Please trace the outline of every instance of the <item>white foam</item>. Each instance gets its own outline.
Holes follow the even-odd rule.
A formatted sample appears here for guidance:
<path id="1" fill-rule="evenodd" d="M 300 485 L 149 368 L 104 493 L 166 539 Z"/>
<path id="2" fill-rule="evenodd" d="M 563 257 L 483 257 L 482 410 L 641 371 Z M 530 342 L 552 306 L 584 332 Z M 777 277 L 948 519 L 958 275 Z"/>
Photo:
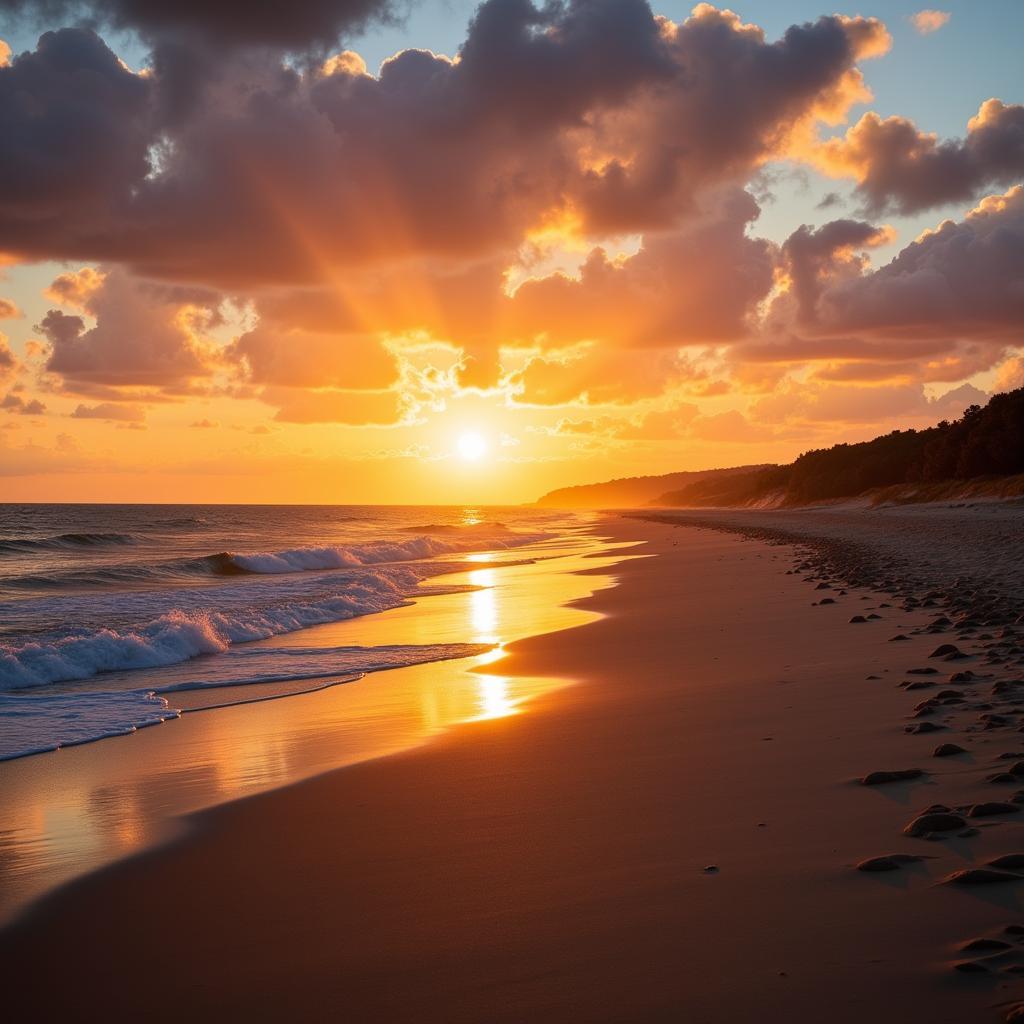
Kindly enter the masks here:
<path id="1" fill-rule="evenodd" d="M 105 628 L 83 635 L 0 646 L 0 688 L 17 690 L 89 678 L 99 672 L 153 668 L 176 664 L 200 655 L 222 652 L 233 644 L 262 639 L 317 625 L 390 609 L 407 603 L 407 588 L 383 573 L 348 582 L 341 593 L 309 602 L 300 601 L 268 607 L 235 609 L 230 612 L 208 608 L 170 610 L 147 624 L 123 629 Z"/>
<path id="2" fill-rule="evenodd" d="M 213 696 L 204 703 L 190 703 L 188 711 L 209 710 L 319 690 L 362 678 L 367 673 L 474 656 L 493 648 L 491 644 L 452 644 L 370 646 L 366 647 L 292 648 L 259 648 L 247 651 L 229 651 L 224 658 L 211 663 L 211 673 L 207 678 L 182 681 L 154 689 L 48 694 L 0 694 L 0 761 L 122 735 L 175 718 L 186 712 L 174 705 L 174 694 L 186 691 L 209 691 Z M 232 687 L 265 685 L 267 694 L 238 700 L 229 697 Z M 274 692 L 273 684 L 308 681 L 311 685 Z"/>
<path id="3" fill-rule="evenodd" d="M 135 732 L 139 728 L 159 724 L 170 718 L 178 718 L 179 710 L 169 707 L 167 700 L 147 692 L 126 691 L 115 693 L 79 693 L 44 696 L 0 695 L 0 761 Z"/>
<path id="4" fill-rule="evenodd" d="M 378 541 L 341 547 L 310 547 L 264 553 L 240 554 L 230 553 L 229 558 L 234 565 L 248 572 L 263 574 L 276 574 L 313 571 L 419 560 L 445 554 L 475 550 L 485 547 L 506 548 L 534 543 L 545 538 L 545 534 L 524 534 L 496 537 L 487 540 L 477 531 L 465 537 L 444 540 L 430 536 L 419 536 L 397 541 Z"/>

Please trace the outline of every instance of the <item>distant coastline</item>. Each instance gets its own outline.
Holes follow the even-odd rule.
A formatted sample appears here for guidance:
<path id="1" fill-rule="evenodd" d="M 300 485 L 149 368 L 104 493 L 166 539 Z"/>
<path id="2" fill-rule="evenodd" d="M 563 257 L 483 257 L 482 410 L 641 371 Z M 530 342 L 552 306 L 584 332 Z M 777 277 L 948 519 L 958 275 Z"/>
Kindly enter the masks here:
<path id="1" fill-rule="evenodd" d="M 1024 387 L 1013 391 L 993 396 L 986 406 L 970 406 L 959 419 L 922 430 L 895 431 L 864 442 L 808 451 L 790 464 L 750 466 L 625 479 L 556 490 L 541 497 L 536 504 L 543 507 L 570 507 L 781 508 L 855 500 L 869 504 L 912 503 L 983 498 L 1024 498 Z"/>

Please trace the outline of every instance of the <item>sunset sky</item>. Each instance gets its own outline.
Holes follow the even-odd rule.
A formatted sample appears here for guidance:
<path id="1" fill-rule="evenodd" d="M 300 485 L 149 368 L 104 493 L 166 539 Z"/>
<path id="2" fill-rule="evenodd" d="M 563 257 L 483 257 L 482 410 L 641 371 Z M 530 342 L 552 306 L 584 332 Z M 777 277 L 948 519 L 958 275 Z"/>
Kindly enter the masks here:
<path id="1" fill-rule="evenodd" d="M 788 460 L 806 449 L 953 417 L 995 392 L 1024 384 L 1024 4 L 1006 0 L 920 5 L 872 2 L 835 16 L 809 0 L 734 3 L 730 9 L 638 0 L 579 0 L 575 2 L 326 0 L 260 7 L 165 0 L 0 0 L 0 441 L 0 493 L 5 501 L 525 502 L 556 486 L 639 474 Z"/>

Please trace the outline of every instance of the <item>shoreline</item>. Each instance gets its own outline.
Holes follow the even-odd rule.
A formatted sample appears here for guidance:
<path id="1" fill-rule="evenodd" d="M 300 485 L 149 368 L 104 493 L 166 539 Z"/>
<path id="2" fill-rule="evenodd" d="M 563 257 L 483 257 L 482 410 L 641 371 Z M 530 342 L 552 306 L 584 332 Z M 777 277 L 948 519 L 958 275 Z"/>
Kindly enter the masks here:
<path id="1" fill-rule="evenodd" d="M 938 788 L 967 793 L 1008 738 L 977 732 L 969 767 L 929 760 L 935 737 L 904 733 L 914 699 L 896 681 L 934 648 L 926 609 L 886 609 L 882 621 L 848 624 L 854 593 L 831 606 L 809 607 L 815 596 L 785 549 L 699 529 L 612 519 L 608 531 L 658 557 L 627 560 L 614 569 L 619 582 L 578 603 L 600 619 L 512 644 L 502 671 L 511 678 L 540 673 L 581 681 L 535 698 L 526 715 L 475 722 L 411 751 L 350 767 L 202 813 L 198 830 L 170 846 L 115 865 L 43 901 L 30 916 L 0 934 L 0 956 L 24 978 L 41 969 L 42 952 L 71 973 L 46 1006 L 52 1017 L 103 996 L 112 1019 L 126 1019 L 148 992 L 145 967 L 158 952 L 172 960 L 180 988 L 166 1005 L 147 1004 L 156 1020 L 225 1010 L 268 1019 L 286 1012 L 314 1021 L 350 1012 L 354 1019 L 387 1021 L 678 1020 L 722 1021 L 821 1014 L 838 1021 L 962 1020 L 1015 994 L 951 970 L 959 944 L 1016 920 L 1014 901 L 936 883 L 982 853 L 1009 853 L 1019 825 L 987 823 L 979 839 L 928 844 L 902 836 L 904 825 Z M 901 851 L 935 858 L 877 877 L 853 870 L 861 859 Z M 927 767 L 927 776 L 889 786 L 860 786 L 854 780 L 876 769 Z M 894 627 L 912 634 L 904 644 L 887 643 Z"/>
<path id="2" fill-rule="evenodd" d="M 256 651 L 265 645 L 331 648 L 356 643 L 378 650 L 399 638 L 416 644 L 469 637 L 489 648 L 484 654 L 423 662 L 327 681 L 316 687 L 304 679 L 298 692 L 281 692 L 287 684 L 236 685 L 175 694 L 183 714 L 156 726 L 0 763 L 4 798 L 0 814 L 0 925 L 16 922 L 39 898 L 77 877 L 188 831 L 187 816 L 207 808 L 285 786 L 342 767 L 417 747 L 478 714 L 515 715 L 532 696 L 566 682 L 539 677 L 508 682 L 502 674 L 503 640 L 559 628 L 587 619 L 570 602 L 606 584 L 602 579 L 579 579 L 576 569 L 598 567 L 609 578 L 620 561 L 634 556 L 596 538 L 581 548 L 573 545 L 557 555 L 510 564 L 481 557 L 445 577 L 453 586 L 441 593 L 426 592 L 396 609 L 310 628 L 250 645 Z M 195 715 L 189 696 L 208 702 L 218 692 L 230 697 L 226 707 L 207 708 L 213 715 Z"/>

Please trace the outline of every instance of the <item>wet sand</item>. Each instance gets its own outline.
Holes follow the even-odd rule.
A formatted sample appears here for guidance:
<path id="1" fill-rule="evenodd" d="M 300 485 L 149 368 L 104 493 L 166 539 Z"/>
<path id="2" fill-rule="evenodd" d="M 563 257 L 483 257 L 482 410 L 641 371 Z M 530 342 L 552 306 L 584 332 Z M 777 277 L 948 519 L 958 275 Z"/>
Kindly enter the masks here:
<path id="1" fill-rule="evenodd" d="M 987 780 L 1002 753 L 1023 749 L 1014 729 L 967 727 L 908 734 L 923 698 L 900 683 L 931 680 L 906 670 L 930 666 L 932 607 L 902 609 L 875 593 L 793 571 L 793 549 L 726 533 L 639 521 L 611 521 L 610 531 L 657 556 L 625 562 L 615 570 L 619 586 L 600 591 L 581 604 L 604 617 L 511 645 L 504 676 L 571 677 L 579 682 L 537 697 L 525 714 L 462 725 L 421 749 L 361 764 L 197 815 L 192 832 L 171 846 L 133 858 L 75 883 L 0 937 L 0 960 L 32 995 L 33 1019 L 79 1016 L 86 1009 L 107 1019 L 437 1021 L 997 1021 L 1023 989 L 1003 967 L 1014 964 L 1016 938 L 1004 928 L 1024 924 L 1023 889 L 1010 879 L 975 885 L 954 873 L 1024 849 L 1024 833 L 1010 810 L 975 819 L 976 836 L 927 840 L 920 813 L 941 802 L 949 818 L 1014 792 Z M 1006 951 L 960 948 L 1010 934 L 1011 952 L 1002 964 L 971 973 L 953 969 L 964 961 Z M 899 781 L 862 782 L 873 771 L 922 771 Z M 890 870 L 856 870 L 867 859 L 899 854 Z M 966 752 L 932 757 L 938 743 L 956 741 Z M 943 687 L 952 673 L 978 663 L 940 664 Z"/>

